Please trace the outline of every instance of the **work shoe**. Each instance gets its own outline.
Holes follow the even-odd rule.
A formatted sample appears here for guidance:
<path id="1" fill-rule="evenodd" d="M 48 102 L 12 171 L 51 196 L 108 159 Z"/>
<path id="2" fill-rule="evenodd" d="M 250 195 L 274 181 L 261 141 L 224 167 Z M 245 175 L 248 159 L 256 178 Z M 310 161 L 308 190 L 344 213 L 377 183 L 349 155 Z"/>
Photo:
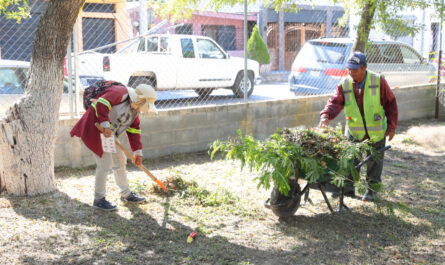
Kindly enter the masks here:
<path id="1" fill-rule="evenodd" d="M 93 205 L 93 207 L 106 211 L 113 211 L 117 210 L 117 206 L 115 205 L 113 205 L 104 198 L 106 197 L 99 199 L 95 199 Z"/>
<path id="2" fill-rule="evenodd" d="M 367 191 L 362 198 L 363 201 L 367 201 L 370 202 L 374 201 L 374 195 L 375 195 L 374 191 L 368 189 Z"/>
<path id="3" fill-rule="evenodd" d="M 136 193 L 131 192 L 127 197 L 123 197 L 123 196 L 120 198 L 122 202 L 127 202 L 138 203 L 142 203 L 146 201 L 146 198 L 144 197 L 140 197 L 135 194 Z"/>

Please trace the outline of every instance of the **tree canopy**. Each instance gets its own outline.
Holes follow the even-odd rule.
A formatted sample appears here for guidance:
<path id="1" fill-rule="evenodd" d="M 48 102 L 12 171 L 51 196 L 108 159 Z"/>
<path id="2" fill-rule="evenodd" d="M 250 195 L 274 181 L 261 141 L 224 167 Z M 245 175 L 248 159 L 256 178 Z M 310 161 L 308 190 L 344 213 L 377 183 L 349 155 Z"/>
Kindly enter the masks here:
<path id="1" fill-rule="evenodd" d="M 5 15 L 7 19 L 15 19 L 20 23 L 22 18 L 25 18 L 30 16 L 30 10 L 29 5 L 27 0 L 0 0 L 0 15 L 3 14 Z"/>
<path id="2" fill-rule="evenodd" d="M 406 18 L 402 16 L 408 11 L 413 10 L 422 10 L 434 6 L 439 16 L 441 7 L 440 0 L 331 0 L 332 4 L 341 3 L 346 12 L 343 18 L 340 22 L 345 23 L 349 15 L 357 11 L 361 18 L 359 23 L 355 29 L 357 33 L 357 37 L 355 43 L 355 49 L 364 51 L 366 46 L 371 29 L 380 28 L 384 30 L 388 35 L 393 36 L 397 34 L 414 36 L 424 25 L 407 23 Z M 205 11 L 210 10 L 217 11 L 224 7 L 244 4 L 244 0 L 168 0 L 164 1 L 154 0 L 148 0 L 147 3 L 158 14 L 165 18 L 168 17 L 174 20 L 188 18 L 195 10 Z M 276 10 L 283 10 L 297 12 L 298 8 L 295 0 L 247 0 L 249 4 L 257 4 L 261 3 Z M 310 0 L 306 2 L 314 4 L 318 4 L 318 0 Z"/>

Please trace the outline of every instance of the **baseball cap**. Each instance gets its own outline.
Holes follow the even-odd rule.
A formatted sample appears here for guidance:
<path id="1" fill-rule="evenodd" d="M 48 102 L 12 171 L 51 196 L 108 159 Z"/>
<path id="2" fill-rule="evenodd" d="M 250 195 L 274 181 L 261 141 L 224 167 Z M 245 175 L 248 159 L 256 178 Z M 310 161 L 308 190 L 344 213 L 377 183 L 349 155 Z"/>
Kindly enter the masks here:
<path id="1" fill-rule="evenodd" d="M 366 55 L 361 52 L 354 52 L 348 60 L 346 66 L 346 68 L 353 70 L 357 69 L 362 66 L 366 65 Z"/>

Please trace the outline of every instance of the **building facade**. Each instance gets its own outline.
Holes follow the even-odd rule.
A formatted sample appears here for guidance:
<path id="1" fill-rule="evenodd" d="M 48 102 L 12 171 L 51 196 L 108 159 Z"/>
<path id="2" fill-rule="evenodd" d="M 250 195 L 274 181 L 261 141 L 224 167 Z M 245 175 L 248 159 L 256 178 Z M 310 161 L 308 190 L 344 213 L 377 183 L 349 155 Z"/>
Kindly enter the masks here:
<path id="1" fill-rule="evenodd" d="M 125 6 L 125 0 L 87 0 L 80 13 L 74 29 L 76 43 L 78 51 L 83 51 L 99 47 L 124 40 L 129 38 L 128 26 L 129 22 Z M 0 15 L 0 58 L 14 60 L 30 61 L 33 41 L 40 18 L 47 6 L 47 1 L 35 0 L 28 1 L 31 8 L 31 18 L 22 19 L 20 25 L 16 20 L 10 19 L 6 19 L 5 15 Z M 107 48 L 99 52 L 112 52 L 120 48 L 120 45 Z"/>

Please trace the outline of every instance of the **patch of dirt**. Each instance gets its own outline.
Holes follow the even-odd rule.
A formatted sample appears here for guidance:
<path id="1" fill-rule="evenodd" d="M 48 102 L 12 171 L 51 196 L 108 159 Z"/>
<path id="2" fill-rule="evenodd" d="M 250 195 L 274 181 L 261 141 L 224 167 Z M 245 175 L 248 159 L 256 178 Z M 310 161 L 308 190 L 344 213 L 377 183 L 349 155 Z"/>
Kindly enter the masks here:
<path id="1" fill-rule="evenodd" d="M 442 264 L 445 259 L 445 210 L 443 196 L 445 192 L 445 149 L 444 121 L 428 120 L 415 120 L 401 123 L 390 150 L 386 152 L 383 179 L 386 191 L 379 195 L 381 203 L 377 204 L 346 197 L 345 202 L 351 210 L 331 215 L 318 189 L 310 192 L 311 204 L 301 205 L 294 216 L 287 218 L 278 218 L 262 205 L 270 195 L 270 190 L 257 190 L 255 178 L 258 174 L 247 169 L 241 170 L 239 162 L 218 158 L 211 160 L 206 152 L 170 156 L 144 161 L 145 166 L 159 179 L 165 181 L 170 190 L 167 196 L 160 193 L 149 177 L 135 167 L 129 166 L 130 188 L 147 197 L 147 203 L 140 205 L 120 204 L 118 190 L 111 175 L 108 182 L 107 199 L 120 205 L 118 212 L 106 213 L 92 208 L 94 181 L 94 169 L 70 169 L 60 168 L 56 169 L 58 192 L 34 197 L 0 197 L 0 264 L 249 264 Z M 411 211 L 406 212 L 396 209 L 392 215 L 388 206 L 406 205 Z M 199 232 L 192 243 L 187 243 L 187 236 L 194 231 Z M 328 196 L 335 208 L 338 201 Z"/>

